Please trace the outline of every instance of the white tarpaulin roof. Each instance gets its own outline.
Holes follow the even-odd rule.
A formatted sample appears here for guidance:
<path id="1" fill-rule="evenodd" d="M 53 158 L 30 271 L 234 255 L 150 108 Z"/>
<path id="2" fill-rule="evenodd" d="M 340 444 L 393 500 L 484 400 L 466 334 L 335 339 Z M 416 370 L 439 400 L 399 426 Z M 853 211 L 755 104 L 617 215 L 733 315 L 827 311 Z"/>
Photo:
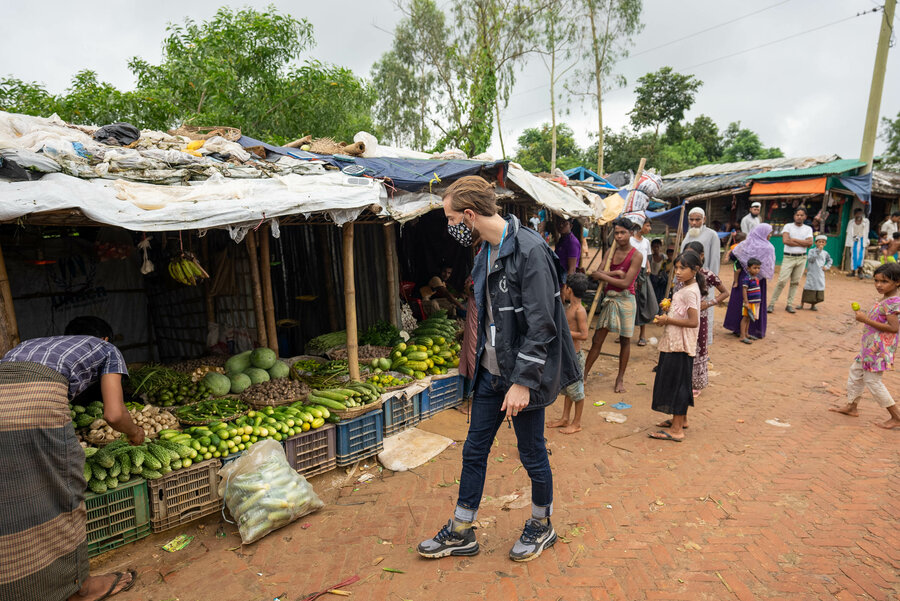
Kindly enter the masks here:
<path id="1" fill-rule="evenodd" d="M 602 201 L 599 196 L 586 191 L 585 192 L 593 197 L 593 206 L 586 204 L 576 192 L 555 182 L 538 177 L 516 165 L 511 163 L 507 174 L 508 178 L 539 204 L 543 205 L 555 213 L 568 217 L 599 217 L 598 211 L 602 214 Z"/>
<path id="2" fill-rule="evenodd" d="M 131 182 L 123 180 L 82 179 L 59 173 L 51 173 L 36 181 L 0 182 L 0 221 L 14 220 L 27 214 L 68 209 L 80 209 L 91 221 L 136 231 L 162 231 L 217 228 L 232 226 L 256 226 L 261 220 L 290 215 L 324 213 L 339 224 L 353 220 L 367 207 L 382 204 L 385 193 L 382 184 L 373 181 L 371 186 L 345 186 L 343 174 L 335 172 L 321 175 L 290 175 L 270 179 L 234 180 L 218 176 L 196 185 L 168 186 Z"/>

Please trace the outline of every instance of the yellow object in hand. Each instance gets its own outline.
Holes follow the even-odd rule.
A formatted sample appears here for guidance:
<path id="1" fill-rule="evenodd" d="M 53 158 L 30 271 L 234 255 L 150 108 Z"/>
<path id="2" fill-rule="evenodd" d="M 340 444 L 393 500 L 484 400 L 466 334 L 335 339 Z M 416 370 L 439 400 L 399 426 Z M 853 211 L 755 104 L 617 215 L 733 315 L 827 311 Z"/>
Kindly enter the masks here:
<path id="1" fill-rule="evenodd" d="M 861 307 L 859 303 L 857 302 L 852 302 L 851 304 L 851 308 L 855 313 L 855 311 L 859 311 Z"/>
<path id="2" fill-rule="evenodd" d="M 667 298 L 665 298 L 660 302 L 660 306 L 663 311 L 668 311 L 668 308 L 669 310 L 671 304 L 671 300 Z"/>

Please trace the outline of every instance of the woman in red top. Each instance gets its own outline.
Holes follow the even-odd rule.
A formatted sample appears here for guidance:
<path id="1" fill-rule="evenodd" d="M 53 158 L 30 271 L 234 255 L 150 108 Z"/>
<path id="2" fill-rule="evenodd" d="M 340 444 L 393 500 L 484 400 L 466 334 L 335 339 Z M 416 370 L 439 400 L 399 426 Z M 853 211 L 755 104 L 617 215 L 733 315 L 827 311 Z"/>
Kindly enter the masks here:
<path id="1" fill-rule="evenodd" d="M 600 352 L 606 337 L 611 331 L 619 335 L 620 341 L 619 369 L 615 384 L 615 393 L 625 393 L 623 380 L 630 354 L 630 341 L 634 328 L 636 311 L 635 290 L 635 280 L 641 268 L 643 260 L 643 255 L 631 245 L 632 222 L 623 218 L 613 221 L 615 244 L 608 252 L 613 252 L 609 271 L 598 270 L 590 276 L 607 284 L 606 293 L 601 304 L 598 328 L 593 337 L 592 344 L 585 363 L 585 380 Z"/>

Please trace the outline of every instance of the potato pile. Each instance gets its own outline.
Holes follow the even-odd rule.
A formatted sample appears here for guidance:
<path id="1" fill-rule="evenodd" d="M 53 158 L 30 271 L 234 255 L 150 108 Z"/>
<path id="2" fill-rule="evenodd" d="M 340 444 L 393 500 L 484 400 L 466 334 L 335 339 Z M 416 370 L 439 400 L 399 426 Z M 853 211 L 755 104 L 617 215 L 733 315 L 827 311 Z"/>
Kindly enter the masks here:
<path id="1" fill-rule="evenodd" d="M 390 356 L 392 348 L 388 347 L 367 345 L 358 346 L 358 359 L 361 361 Z M 348 350 L 344 347 L 327 352 L 327 356 L 334 360 L 348 359 Z"/>
<path id="2" fill-rule="evenodd" d="M 155 439 L 159 431 L 165 429 L 176 429 L 180 426 L 176 417 L 168 411 L 152 405 L 145 405 L 142 410 L 134 410 L 130 411 L 131 417 L 136 424 L 144 430 L 146 438 L 151 439 Z"/>
<path id="3" fill-rule="evenodd" d="M 257 406 L 275 406 L 305 399 L 309 396 L 310 389 L 307 384 L 286 378 L 282 378 L 254 384 L 241 393 L 240 398 L 243 402 Z"/>
<path id="4" fill-rule="evenodd" d="M 207 365 L 203 365 L 195 369 L 191 373 L 191 378 L 192 382 L 198 382 L 204 378 L 208 372 L 213 372 L 225 375 L 225 371 L 224 367 L 220 367 Z"/>

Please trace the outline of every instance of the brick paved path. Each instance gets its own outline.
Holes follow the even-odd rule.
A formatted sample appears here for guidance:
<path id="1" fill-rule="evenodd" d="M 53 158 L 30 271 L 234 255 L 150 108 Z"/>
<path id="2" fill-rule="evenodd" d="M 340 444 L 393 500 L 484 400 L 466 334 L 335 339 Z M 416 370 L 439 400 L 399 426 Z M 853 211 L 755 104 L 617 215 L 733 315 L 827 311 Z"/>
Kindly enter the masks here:
<path id="1" fill-rule="evenodd" d="M 134 590 L 116 599 L 207 601 L 296 599 L 357 574 L 366 581 L 348 587 L 354 600 L 452 601 L 457 599 L 624 600 L 900 599 L 900 473 L 897 468 L 900 431 L 883 431 L 872 424 L 888 416 L 867 396 L 856 419 L 825 411 L 843 392 L 846 373 L 858 345 L 859 331 L 847 307 L 852 299 L 867 305 L 877 297 L 871 282 L 858 282 L 837 274 L 828 278 L 828 299 L 820 311 L 789 315 L 778 305 L 765 341 L 745 346 L 716 327 L 712 350 L 711 383 L 690 414 L 686 442 L 679 444 L 649 440 L 645 434 L 660 417 L 649 410 L 655 349 L 634 347 L 626 381 L 627 395 L 613 395 L 611 377 L 591 377 L 587 402 L 627 400 L 626 424 L 606 423 L 596 415 L 604 408 L 585 407 L 585 430 L 571 437 L 547 430 L 555 481 L 555 526 L 562 539 L 535 562 L 519 565 L 507 560 L 507 552 L 528 516 L 529 482 L 517 459 L 513 431 L 502 428 L 491 457 L 478 533 L 482 551 L 478 557 L 424 561 L 413 552 L 418 541 L 435 533 L 451 514 L 457 490 L 461 443 L 411 473 L 380 473 L 376 479 L 361 485 L 343 471 L 313 479 L 328 507 L 243 549 L 234 527 L 215 517 L 150 538 L 95 560 L 94 572 L 136 566 L 141 578 Z M 464 414 L 448 410 L 421 427 L 463 440 L 466 426 Z M 181 531 L 197 537 L 187 549 L 171 555 L 158 547 Z M 603 356 L 594 369 L 614 374 L 615 359 Z M 900 395 L 900 377 L 890 372 L 885 378 L 890 389 Z M 765 422 L 776 418 L 790 427 L 777 427 Z M 401 574 L 381 571 L 384 566 L 405 571 Z"/>

